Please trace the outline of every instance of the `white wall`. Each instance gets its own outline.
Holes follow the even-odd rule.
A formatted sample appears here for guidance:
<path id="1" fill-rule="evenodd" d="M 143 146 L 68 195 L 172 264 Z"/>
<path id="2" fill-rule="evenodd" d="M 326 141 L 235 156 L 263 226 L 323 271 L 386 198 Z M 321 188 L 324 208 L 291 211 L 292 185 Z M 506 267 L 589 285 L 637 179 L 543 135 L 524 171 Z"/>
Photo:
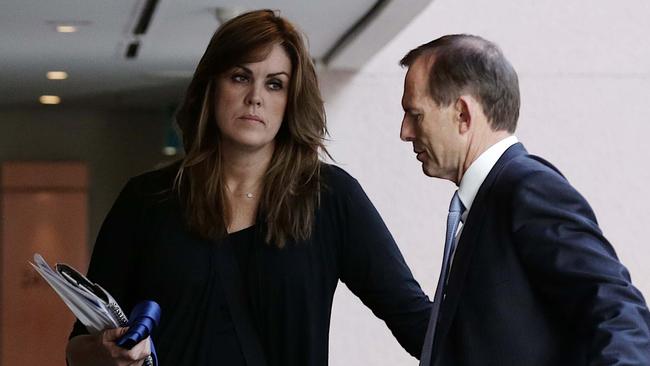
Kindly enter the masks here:
<path id="1" fill-rule="evenodd" d="M 650 86 L 650 49 L 648 39 L 650 24 L 644 18 L 650 12 L 650 4 L 641 0 L 621 2 L 576 0 L 569 3 L 521 1 L 438 0 L 434 2 L 360 72 L 350 73 L 322 70 L 321 78 L 332 139 L 328 147 L 338 163 L 359 180 L 387 223 L 415 276 L 432 298 L 440 265 L 447 205 L 456 187 L 451 183 L 424 177 L 409 145 L 398 140 L 402 113 L 400 105 L 404 72 L 396 64 L 408 50 L 447 33 L 475 33 L 498 43 L 520 74 L 522 106 L 517 135 L 530 152 L 544 157 L 556 165 L 592 205 L 602 229 L 631 273 L 633 281 L 646 297 L 650 297 L 650 247 L 646 242 L 645 228 L 650 219 L 650 212 L 646 208 L 650 191 L 650 171 L 647 163 L 650 153 L 647 137 L 650 132 L 650 104 L 647 97 Z M 341 284 L 335 297 L 330 342 L 330 365 L 416 365 L 417 361 L 404 352 L 380 321 Z"/>

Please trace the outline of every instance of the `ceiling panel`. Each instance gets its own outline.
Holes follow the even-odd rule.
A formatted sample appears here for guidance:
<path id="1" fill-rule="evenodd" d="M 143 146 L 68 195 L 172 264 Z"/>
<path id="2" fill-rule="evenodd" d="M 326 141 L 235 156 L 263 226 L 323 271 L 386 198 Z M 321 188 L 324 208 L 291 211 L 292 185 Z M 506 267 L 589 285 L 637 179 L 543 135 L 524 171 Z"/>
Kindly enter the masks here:
<path id="1" fill-rule="evenodd" d="M 339 0 L 319 1 L 284 0 L 265 1 L 259 0 L 183 0 L 159 0 L 147 33 L 136 37 L 132 31 L 146 0 L 1 0 L 0 13 L 0 105 L 34 104 L 39 95 L 48 93 L 61 95 L 65 102 L 94 100 L 109 105 L 141 90 L 146 90 L 147 100 L 158 103 L 151 91 L 160 88 L 160 98 L 178 98 L 203 52 L 212 34 L 219 25 L 216 14 L 217 7 L 242 11 L 261 8 L 279 9 L 282 15 L 296 23 L 306 34 L 312 55 L 318 60 L 328 53 L 341 37 L 371 9 L 378 3 L 389 2 L 373 0 Z M 70 21 L 82 24 L 78 33 L 58 34 L 54 29 L 56 23 Z M 68 80 L 56 82 L 44 79 L 47 70 L 66 70 L 70 75 Z M 127 45 L 136 40 L 140 45 L 136 59 L 124 58 Z M 418 11 L 427 0 L 393 0 Z M 352 67 L 359 66 L 378 50 L 368 48 Z M 375 38 L 387 41 L 395 35 L 395 31 L 375 34 Z M 405 25 L 413 17 L 389 18 L 388 22 L 397 19 Z M 174 88 L 174 92 L 168 92 L 164 88 Z"/>

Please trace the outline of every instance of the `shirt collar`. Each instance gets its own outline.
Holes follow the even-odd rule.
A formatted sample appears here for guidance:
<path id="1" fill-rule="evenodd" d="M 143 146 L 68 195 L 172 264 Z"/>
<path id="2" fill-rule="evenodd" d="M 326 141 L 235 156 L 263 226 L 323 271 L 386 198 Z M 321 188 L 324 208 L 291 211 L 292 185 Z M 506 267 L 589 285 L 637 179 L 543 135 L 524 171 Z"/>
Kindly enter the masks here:
<path id="1" fill-rule="evenodd" d="M 459 196 L 465 208 L 461 218 L 464 222 L 481 185 L 491 170 L 498 160 L 507 149 L 518 142 L 517 137 L 513 135 L 501 140 L 484 151 L 469 167 L 461 180 L 459 187 Z"/>

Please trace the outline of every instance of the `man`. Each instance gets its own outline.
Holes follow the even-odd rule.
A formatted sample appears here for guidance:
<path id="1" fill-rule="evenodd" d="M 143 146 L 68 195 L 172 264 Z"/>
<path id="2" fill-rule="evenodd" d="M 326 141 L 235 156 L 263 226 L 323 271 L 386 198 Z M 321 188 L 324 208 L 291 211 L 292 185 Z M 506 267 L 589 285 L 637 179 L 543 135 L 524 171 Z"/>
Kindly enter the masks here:
<path id="1" fill-rule="evenodd" d="M 452 180 L 459 188 L 451 204 L 443 265 L 428 333 L 422 352 L 421 365 L 496 365 L 500 366 L 615 365 L 650 365 L 650 313 L 641 293 L 631 284 L 630 276 L 599 229 L 593 212 L 585 200 L 550 163 L 527 152 L 514 135 L 519 112 L 519 91 L 517 74 L 496 45 L 479 37 L 468 35 L 450 35 L 435 40 L 409 52 L 400 62 L 408 68 L 402 102 L 405 113 L 401 129 L 401 139 L 411 143 L 426 176 Z M 459 232 L 456 228 L 459 216 L 463 223 Z"/>

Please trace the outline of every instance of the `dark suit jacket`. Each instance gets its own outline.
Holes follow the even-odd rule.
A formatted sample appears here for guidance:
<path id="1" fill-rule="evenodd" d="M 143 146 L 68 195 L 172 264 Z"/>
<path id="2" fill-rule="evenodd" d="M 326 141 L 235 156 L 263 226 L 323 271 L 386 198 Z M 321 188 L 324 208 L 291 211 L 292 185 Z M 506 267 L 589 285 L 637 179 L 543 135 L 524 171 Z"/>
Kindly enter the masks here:
<path id="1" fill-rule="evenodd" d="M 602 235 L 593 212 L 585 200 L 550 163 L 527 153 L 522 144 L 515 144 L 506 151 L 493 168 L 480 188 L 474 201 L 461 236 L 450 275 L 445 300 L 442 305 L 433 352 L 433 365 L 557 366 L 562 365 L 650 365 L 650 314 L 641 293 L 633 286 L 627 270 L 619 261 L 611 245 Z"/>

